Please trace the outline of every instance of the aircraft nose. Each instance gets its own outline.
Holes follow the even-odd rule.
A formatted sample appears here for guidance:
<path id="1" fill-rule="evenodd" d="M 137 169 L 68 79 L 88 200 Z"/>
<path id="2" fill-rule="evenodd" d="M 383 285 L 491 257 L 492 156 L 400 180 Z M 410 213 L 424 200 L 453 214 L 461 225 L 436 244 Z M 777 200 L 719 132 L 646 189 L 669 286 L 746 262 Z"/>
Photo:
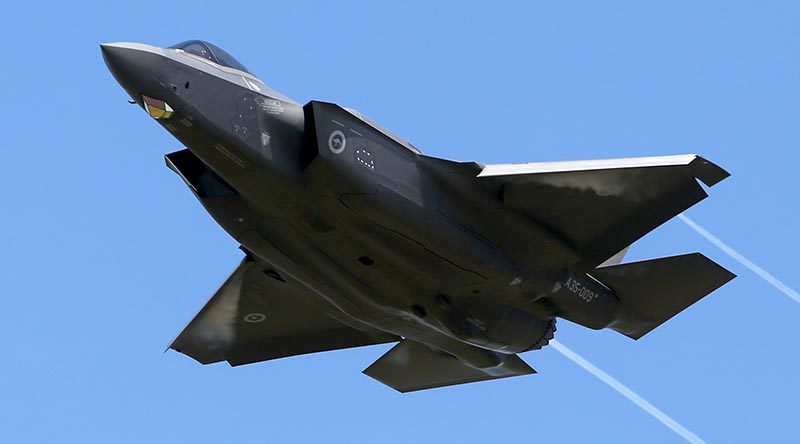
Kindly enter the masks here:
<path id="1" fill-rule="evenodd" d="M 150 86 L 156 68 L 157 58 L 149 46 L 132 43 L 108 43 L 99 45 L 106 65 L 119 84 L 137 101 L 143 90 Z"/>
<path id="2" fill-rule="evenodd" d="M 106 43 L 100 45 L 101 51 L 105 62 L 108 68 L 113 72 L 117 71 L 120 64 L 124 59 L 125 48 L 119 44 L 113 43 Z"/>

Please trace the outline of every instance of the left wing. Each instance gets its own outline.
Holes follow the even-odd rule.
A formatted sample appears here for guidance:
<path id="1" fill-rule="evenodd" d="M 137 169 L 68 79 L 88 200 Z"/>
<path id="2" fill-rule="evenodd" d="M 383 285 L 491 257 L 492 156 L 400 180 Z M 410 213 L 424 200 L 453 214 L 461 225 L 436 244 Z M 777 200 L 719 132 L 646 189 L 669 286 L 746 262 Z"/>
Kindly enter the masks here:
<path id="1" fill-rule="evenodd" d="M 327 314 L 319 307 L 308 302 L 308 297 L 317 297 L 302 284 L 246 258 L 222 286 L 172 343 L 170 348 L 187 355 L 204 364 L 225 361 L 234 366 L 295 355 L 399 341 L 399 337 L 377 330 L 363 331 L 343 324 Z"/>

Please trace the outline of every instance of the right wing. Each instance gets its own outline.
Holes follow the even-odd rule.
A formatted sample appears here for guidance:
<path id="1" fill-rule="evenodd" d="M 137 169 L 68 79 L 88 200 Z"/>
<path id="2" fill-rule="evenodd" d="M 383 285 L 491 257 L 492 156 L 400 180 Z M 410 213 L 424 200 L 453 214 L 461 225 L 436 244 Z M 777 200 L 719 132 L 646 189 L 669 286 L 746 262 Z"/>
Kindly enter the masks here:
<path id="1" fill-rule="evenodd" d="M 170 348 L 187 355 L 204 364 L 225 361 L 234 366 L 296 355 L 398 341 L 399 337 L 377 330 L 363 331 L 343 324 L 327 314 L 319 307 L 308 302 L 308 297 L 318 297 L 300 283 L 246 258 L 222 286 L 171 344 Z"/>
<path id="2" fill-rule="evenodd" d="M 579 266 L 590 270 L 615 255 L 655 228 L 701 200 L 708 196 L 696 180 L 697 178 L 710 187 L 727 177 L 729 173 L 698 155 L 686 155 L 599 160 L 487 165 L 478 174 L 478 181 L 496 189 L 504 205 L 539 222 L 574 247 L 584 261 Z"/>

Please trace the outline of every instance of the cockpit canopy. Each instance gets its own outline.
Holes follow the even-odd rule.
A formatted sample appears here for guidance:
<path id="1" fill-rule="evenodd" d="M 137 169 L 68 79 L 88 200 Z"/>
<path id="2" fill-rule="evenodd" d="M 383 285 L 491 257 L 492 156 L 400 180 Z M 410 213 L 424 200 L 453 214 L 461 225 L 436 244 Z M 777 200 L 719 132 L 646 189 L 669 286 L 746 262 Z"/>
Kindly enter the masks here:
<path id="1" fill-rule="evenodd" d="M 186 52 L 202 57 L 220 65 L 236 69 L 252 74 L 248 69 L 232 56 L 220 48 L 208 42 L 197 40 L 190 40 L 171 46 L 170 48 L 180 49 Z"/>

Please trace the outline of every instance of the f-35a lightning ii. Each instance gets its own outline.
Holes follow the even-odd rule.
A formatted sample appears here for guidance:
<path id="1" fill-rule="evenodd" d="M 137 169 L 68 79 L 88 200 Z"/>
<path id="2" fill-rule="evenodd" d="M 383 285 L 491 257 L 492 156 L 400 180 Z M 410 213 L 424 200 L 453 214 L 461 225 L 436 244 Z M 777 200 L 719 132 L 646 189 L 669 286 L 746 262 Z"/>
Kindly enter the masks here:
<path id="1" fill-rule="evenodd" d="M 429 156 L 356 111 L 316 100 L 302 105 L 271 89 L 225 51 L 207 42 L 190 41 L 167 48 L 134 43 L 101 44 L 107 67 L 131 98 L 187 148 L 166 155 L 167 166 L 177 173 L 211 215 L 240 245 L 246 256 L 236 270 L 169 347 L 206 364 L 225 360 L 234 366 L 302 354 L 384 343 L 397 344 L 363 372 L 401 392 L 535 373 L 517 354 L 545 347 L 555 334 L 557 316 L 592 329 L 610 328 L 636 340 L 735 277 L 699 253 L 621 264 L 627 246 L 707 196 L 697 179 L 712 187 L 729 173 L 698 155 L 496 165 L 451 161 Z"/>

